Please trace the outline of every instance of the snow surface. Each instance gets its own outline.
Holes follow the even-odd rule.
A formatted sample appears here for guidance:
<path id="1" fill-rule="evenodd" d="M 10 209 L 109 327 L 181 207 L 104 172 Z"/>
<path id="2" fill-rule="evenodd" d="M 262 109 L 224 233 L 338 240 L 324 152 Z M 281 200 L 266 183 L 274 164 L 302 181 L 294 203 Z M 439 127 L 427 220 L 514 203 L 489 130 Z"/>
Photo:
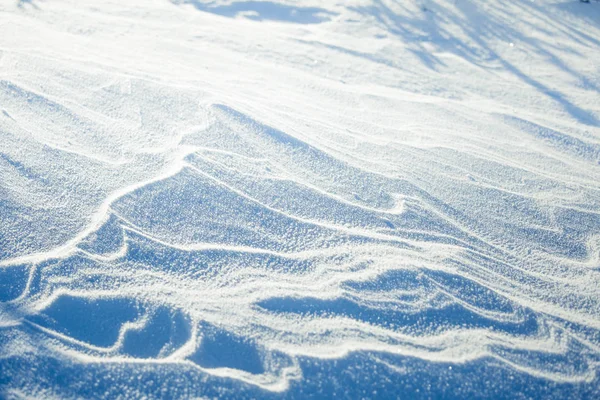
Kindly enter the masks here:
<path id="1" fill-rule="evenodd" d="M 342 1 L 142 0 L 7 0 L 0 2 L 0 398 L 332 398 L 600 398 L 600 4 L 565 0 L 346 0 Z"/>

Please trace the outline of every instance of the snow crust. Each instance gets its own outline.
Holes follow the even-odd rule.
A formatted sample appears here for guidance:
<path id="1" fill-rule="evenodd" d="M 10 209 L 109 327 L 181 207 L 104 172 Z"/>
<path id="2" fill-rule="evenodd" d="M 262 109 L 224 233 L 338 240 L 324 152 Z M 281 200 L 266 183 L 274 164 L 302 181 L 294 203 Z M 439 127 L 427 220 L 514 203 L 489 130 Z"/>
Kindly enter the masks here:
<path id="1" fill-rule="evenodd" d="M 523 1 L 429 0 L 267 1 L 135 0 L 129 1 L 31 0 L 0 3 L 0 398 L 74 398 L 309 397 L 391 398 L 472 397 L 594 398 L 600 391 L 600 5 L 563 0 Z"/>

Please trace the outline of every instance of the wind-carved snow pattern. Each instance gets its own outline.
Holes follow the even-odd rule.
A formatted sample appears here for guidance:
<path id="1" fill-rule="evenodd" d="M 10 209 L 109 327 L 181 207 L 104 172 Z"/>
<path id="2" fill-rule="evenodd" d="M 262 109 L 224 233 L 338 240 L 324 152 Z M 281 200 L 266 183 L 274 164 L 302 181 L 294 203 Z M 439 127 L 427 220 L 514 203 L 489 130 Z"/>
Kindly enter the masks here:
<path id="1" fill-rule="evenodd" d="M 165 1 L 133 2 L 28 1 L 0 7 L 0 397 L 86 398 L 113 397 L 140 398 L 243 397 L 455 398 L 591 398 L 600 395 L 600 103 L 599 99 L 600 7 L 575 2 L 353 1 L 341 4 L 253 1 Z"/>

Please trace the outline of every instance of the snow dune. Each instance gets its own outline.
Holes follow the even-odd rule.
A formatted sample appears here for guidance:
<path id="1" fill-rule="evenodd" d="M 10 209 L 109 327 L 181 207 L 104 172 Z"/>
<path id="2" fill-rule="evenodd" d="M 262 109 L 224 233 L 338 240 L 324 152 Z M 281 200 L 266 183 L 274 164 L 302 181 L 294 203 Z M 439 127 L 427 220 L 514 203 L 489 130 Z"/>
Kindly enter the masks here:
<path id="1" fill-rule="evenodd" d="M 600 394 L 600 5 L 567 0 L 519 1 L 434 0 L 269 1 L 134 0 L 130 1 L 24 0 L 0 3 L 0 397 L 5 398 L 193 398 L 347 397 L 352 398 L 594 398 Z"/>

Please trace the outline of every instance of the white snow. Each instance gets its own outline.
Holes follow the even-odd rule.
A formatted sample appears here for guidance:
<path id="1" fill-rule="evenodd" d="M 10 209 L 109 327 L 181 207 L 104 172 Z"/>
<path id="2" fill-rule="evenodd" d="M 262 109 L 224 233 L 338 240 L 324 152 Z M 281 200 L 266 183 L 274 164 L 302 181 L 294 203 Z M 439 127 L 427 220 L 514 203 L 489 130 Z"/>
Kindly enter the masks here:
<path id="1" fill-rule="evenodd" d="M 429 362 L 461 364 L 490 358 L 525 375 L 560 383 L 597 383 L 600 351 L 600 5 L 569 1 L 385 0 L 307 1 L 29 0 L 0 2 L 0 281 L 9 293 L 0 305 L 0 362 L 27 355 L 105 366 L 143 364 L 192 369 L 204 376 L 226 378 L 279 393 L 306 379 L 299 358 L 342 359 L 363 351 L 399 374 L 403 367 L 377 355 L 412 356 Z M 255 347 L 261 366 L 219 360 L 219 333 L 225 332 Z M 104 336 L 82 329 L 70 310 L 89 316 L 100 309 L 120 320 Z M 0 392 L 76 396 L 48 378 L 44 382 L 14 383 Z M 207 343 L 213 343 L 218 362 L 206 361 Z M 163 322 L 171 332 L 145 336 Z M 131 397 L 145 390 L 132 384 Z M 131 344 L 149 342 L 144 352 Z"/>

